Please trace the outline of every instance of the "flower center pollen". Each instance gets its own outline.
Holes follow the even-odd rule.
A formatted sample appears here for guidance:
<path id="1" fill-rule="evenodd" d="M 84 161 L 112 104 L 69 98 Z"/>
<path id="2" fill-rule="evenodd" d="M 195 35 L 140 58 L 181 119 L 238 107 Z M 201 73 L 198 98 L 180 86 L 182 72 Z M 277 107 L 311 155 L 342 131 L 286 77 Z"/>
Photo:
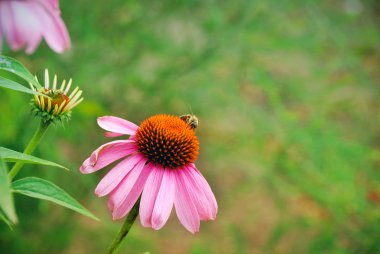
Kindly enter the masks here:
<path id="1" fill-rule="evenodd" d="M 68 96 L 61 91 L 59 90 L 57 90 L 43 89 L 42 93 L 50 97 L 51 98 L 46 98 L 45 96 L 44 101 L 45 105 L 47 105 L 49 100 L 51 101 L 51 105 L 53 109 L 55 106 L 56 105 L 60 106 L 64 101 L 66 105 L 67 105 L 69 101 L 70 101 Z"/>
<path id="2" fill-rule="evenodd" d="M 150 117 L 142 122 L 136 134 L 138 150 L 151 162 L 159 164 L 165 168 L 167 167 L 174 169 L 195 161 L 199 153 L 199 142 L 197 137 L 193 128 L 179 117 L 161 114 Z"/>

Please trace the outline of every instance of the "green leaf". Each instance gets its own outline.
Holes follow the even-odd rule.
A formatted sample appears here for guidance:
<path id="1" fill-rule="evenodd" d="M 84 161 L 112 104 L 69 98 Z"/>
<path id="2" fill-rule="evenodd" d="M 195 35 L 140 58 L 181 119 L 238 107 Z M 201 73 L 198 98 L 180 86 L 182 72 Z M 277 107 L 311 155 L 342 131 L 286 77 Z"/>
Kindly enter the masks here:
<path id="1" fill-rule="evenodd" d="M 12 223 L 4 214 L 2 210 L 0 210 L 0 220 L 4 221 L 7 225 L 11 231 L 13 229 L 12 227 Z"/>
<path id="2" fill-rule="evenodd" d="M 38 88 L 41 88 L 41 86 L 36 80 L 34 77 L 21 63 L 14 59 L 6 56 L 0 55 L 0 69 L 11 72 L 12 73 L 22 78 L 33 85 L 34 86 Z"/>
<path id="3" fill-rule="evenodd" d="M 6 167 L 5 163 L 0 159 L 0 207 L 3 212 L 5 216 L 7 220 L 7 218 L 13 223 L 17 223 L 17 218 L 14 205 L 13 197 L 10 186 L 10 182 L 7 173 L 8 173 Z"/>
<path id="4" fill-rule="evenodd" d="M 33 164 L 39 164 L 48 166 L 52 166 L 62 168 L 66 170 L 69 170 L 63 166 L 53 162 L 38 158 L 34 156 L 25 154 L 12 150 L 2 147 L 0 147 L 0 158 L 7 162 L 19 162 Z"/>
<path id="5" fill-rule="evenodd" d="M 65 207 L 73 210 L 81 214 L 89 217 L 95 220 L 99 220 L 96 216 L 86 209 L 73 198 L 63 190 L 59 187 L 52 183 L 46 180 L 40 178 L 32 177 L 28 177 L 16 181 L 12 183 L 12 187 L 14 192 L 22 194 L 31 197 L 50 201 Z"/>
<path id="6" fill-rule="evenodd" d="M 41 95 L 41 93 L 35 91 L 20 84 L 14 81 L 7 79 L 3 77 L 0 77 L 0 87 L 8 88 L 9 89 L 26 93 L 33 94 Z"/>

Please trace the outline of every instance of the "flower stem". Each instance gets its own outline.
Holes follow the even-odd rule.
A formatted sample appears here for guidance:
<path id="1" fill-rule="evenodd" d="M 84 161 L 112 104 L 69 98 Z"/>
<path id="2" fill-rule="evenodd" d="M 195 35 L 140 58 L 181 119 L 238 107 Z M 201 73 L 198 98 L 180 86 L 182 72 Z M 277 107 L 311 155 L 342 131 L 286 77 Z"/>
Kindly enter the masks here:
<path id="1" fill-rule="evenodd" d="M 140 202 L 140 198 L 139 198 L 129 213 L 119 232 L 113 241 L 113 242 L 109 250 L 109 254 L 113 254 L 117 252 L 120 247 L 122 242 L 129 232 L 133 224 L 137 217 L 139 210 Z"/>
<path id="2" fill-rule="evenodd" d="M 39 126 L 31 139 L 28 144 L 23 153 L 28 155 L 32 153 L 38 144 L 45 133 L 50 124 L 50 122 L 44 122 L 42 120 Z M 15 163 L 8 175 L 10 179 L 13 179 L 18 173 L 24 164 L 25 163 L 20 162 L 16 162 L 18 163 Z"/>

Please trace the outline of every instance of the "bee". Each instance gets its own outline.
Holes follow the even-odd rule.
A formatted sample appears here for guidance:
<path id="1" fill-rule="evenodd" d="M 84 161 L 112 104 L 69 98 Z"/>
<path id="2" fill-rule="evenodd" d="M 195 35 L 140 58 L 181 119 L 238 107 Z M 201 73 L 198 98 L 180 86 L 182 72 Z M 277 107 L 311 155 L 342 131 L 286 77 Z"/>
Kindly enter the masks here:
<path id="1" fill-rule="evenodd" d="M 179 117 L 188 124 L 192 129 L 196 129 L 198 126 L 198 119 L 195 115 L 191 114 L 185 114 L 187 115 L 183 115 Z"/>

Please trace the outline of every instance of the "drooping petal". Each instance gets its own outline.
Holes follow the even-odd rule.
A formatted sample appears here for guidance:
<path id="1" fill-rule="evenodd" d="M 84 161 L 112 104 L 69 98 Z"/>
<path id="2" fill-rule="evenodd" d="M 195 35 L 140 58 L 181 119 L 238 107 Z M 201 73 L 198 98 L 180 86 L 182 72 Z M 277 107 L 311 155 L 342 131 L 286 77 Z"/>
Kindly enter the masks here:
<path id="1" fill-rule="evenodd" d="M 138 198 L 141 193 L 147 178 L 150 172 L 145 165 L 147 160 L 145 158 L 139 162 L 129 173 L 123 180 L 120 184 L 110 195 L 110 199 L 112 199 L 113 207 L 113 211 L 112 215 L 114 220 L 119 219 L 125 216 L 130 210 L 136 202 Z"/>
<path id="2" fill-rule="evenodd" d="M 197 182 L 202 183 L 203 188 L 205 195 L 208 200 L 213 206 L 213 213 L 216 215 L 218 209 L 218 205 L 215 197 L 207 181 L 196 167 L 194 163 L 190 163 L 188 168 L 192 168 L 195 172 L 192 172 Z"/>
<path id="3" fill-rule="evenodd" d="M 99 117 L 97 120 L 100 127 L 108 131 L 116 133 L 120 133 L 129 135 L 133 135 L 137 132 L 138 126 L 133 123 L 121 118 L 110 116 L 102 116 L 104 117 Z"/>
<path id="4" fill-rule="evenodd" d="M 58 10 L 59 8 L 59 4 L 58 0 L 49 0 L 50 4 L 56 9 Z"/>
<path id="5" fill-rule="evenodd" d="M 176 179 L 174 170 L 170 169 L 165 169 L 159 191 L 158 192 L 153 211 L 151 220 L 151 224 L 153 229 L 158 230 L 164 226 L 168 219 L 172 210 L 175 196 Z"/>
<path id="6" fill-rule="evenodd" d="M 27 47 L 25 51 L 29 54 L 33 53 L 41 41 L 42 37 L 43 24 L 41 24 L 33 9 L 36 4 L 33 2 L 24 1 L 26 2 L 19 2 L 15 1 L 14 4 L 14 8 L 18 10 L 14 12 L 14 19 L 16 26 L 18 30 L 18 34 L 23 37 Z"/>
<path id="7" fill-rule="evenodd" d="M 9 45 L 12 50 L 18 50 L 24 46 L 25 42 L 19 33 L 16 24 L 14 16 L 15 11 L 13 7 L 14 2 L 12 1 L 0 1 L 0 24 L 3 31 L 5 37 Z"/>
<path id="8" fill-rule="evenodd" d="M 151 173 L 148 178 L 145 184 L 141 199 L 139 212 L 141 224 L 145 227 L 152 227 L 151 220 L 152 214 L 156 199 L 160 187 L 164 172 L 164 168 L 157 166 L 158 167 L 148 164 L 147 167 L 150 167 Z"/>
<path id="9" fill-rule="evenodd" d="M 107 206 L 110 212 L 112 213 L 114 208 L 114 206 L 113 201 L 110 197 L 107 202 Z"/>
<path id="10" fill-rule="evenodd" d="M 176 213 L 180 221 L 185 228 L 191 232 L 194 233 L 199 232 L 200 220 L 197 209 L 191 197 L 187 188 L 186 183 L 184 180 L 182 169 L 178 169 L 175 173 L 176 179 L 176 193 L 175 197 L 174 202 Z"/>
<path id="11" fill-rule="evenodd" d="M 183 175 L 185 178 L 190 195 L 191 195 L 201 220 L 212 220 L 216 218 L 217 208 L 217 203 L 213 193 L 207 182 L 201 174 L 197 171 L 190 167 L 183 168 Z"/>
<path id="12" fill-rule="evenodd" d="M 60 12 L 54 7 L 50 3 L 46 3 L 42 1 L 37 1 L 41 4 L 34 5 L 34 10 L 38 15 L 40 22 L 44 24 L 44 28 L 42 32 L 45 39 L 50 48 L 59 53 L 63 53 L 62 52 L 70 47 L 70 39 L 65 25 L 63 21 L 60 16 Z"/>
<path id="13" fill-rule="evenodd" d="M 37 2 L 41 4 L 41 5 L 45 5 L 47 4 L 54 8 L 58 13 L 60 12 L 59 8 L 59 4 L 58 0 L 34 0 L 32 1 Z"/>
<path id="14" fill-rule="evenodd" d="M 117 140 L 105 144 L 101 146 L 93 152 L 89 158 L 84 161 L 82 166 L 80 167 L 80 171 L 85 174 L 92 173 L 110 164 L 119 159 L 135 152 L 137 152 L 137 148 L 133 141 L 129 140 Z"/>
<path id="15" fill-rule="evenodd" d="M 109 132 L 105 132 L 104 135 L 106 137 L 111 137 L 109 138 L 117 137 L 125 135 L 126 134 L 119 133 Z"/>
<path id="16" fill-rule="evenodd" d="M 2 52 L 2 48 L 3 44 L 2 45 L 3 41 L 2 31 L 1 24 L 1 18 L 0 20 L 0 54 Z M 1 5 L 0 7 L 1 9 Z"/>
<path id="17" fill-rule="evenodd" d="M 138 163 L 143 159 L 142 155 L 138 154 L 135 154 L 130 156 L 119 163 L 104 176 L 97 186 L 95 190 L 95 194 L 100 197 L 104 196 L 108 194 L 115 189 L 118 185 L 124 178 L 135 166 Z"/>
<path id="18" fill-rule="evenodd" d="M 110 211 L 115 212 L 115 210 L 121 206 L 124 200 L 128 197 L 129 193 L 133 187 L 140 175 L 145 164 L 146 160 L 138 162 L 133 169 L 123 178 L 121 182 L 109 195 L 108 206 L 110 209 Z"/>

